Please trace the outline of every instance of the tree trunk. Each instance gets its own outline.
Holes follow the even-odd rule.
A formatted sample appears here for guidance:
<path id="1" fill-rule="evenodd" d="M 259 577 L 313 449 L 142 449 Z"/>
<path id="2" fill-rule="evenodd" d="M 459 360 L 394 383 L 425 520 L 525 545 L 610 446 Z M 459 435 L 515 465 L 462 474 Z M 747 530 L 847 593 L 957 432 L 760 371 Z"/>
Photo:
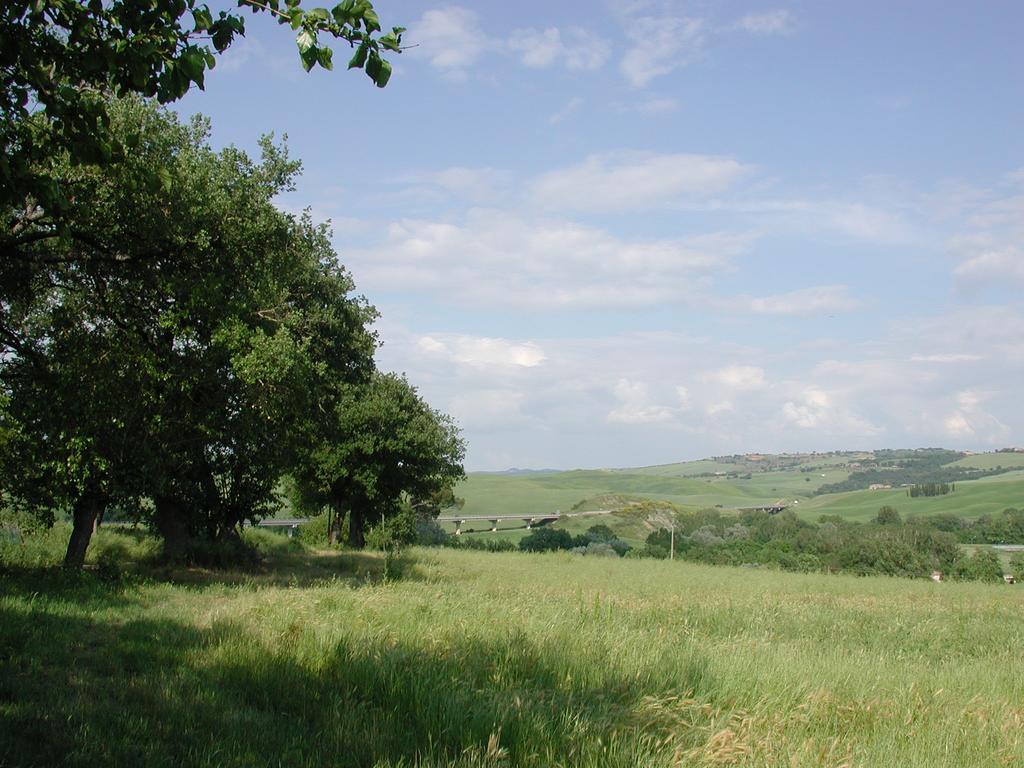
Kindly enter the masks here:
<path id="1" fill-rule="evenodd" d="M 97 519 L 105 504 L 105 500 L 102 495 L 94 491 L 86 490 L 75 502 L 73 508 L 73 528 L 64 559 L 64 566 L 71 568 L 81 568 L 84 563 L 85 555 L 95 527 Z"/>
<path id="2" fill-rule="evenodd" d="M 365 543 L 363 527 L 364 527 L 363 514 L 362 510 L 356 506 L 353 506 L 349 514 L 350 518 L 348 542 L 350 546 L 360 549 L 364 547 Z"/>
<path id="3" fill-rule="evenodd" d="M 154 522 L 158 532 L 164 542 L 163 556 L 166 561 L 177 562 L 183 560 L 187 554 L 190 537 L 187 521 L 182 508 L 178 500 L 171 497 L 159 496 L 154 499 L 155 507 Z"/>
<path id="4" fill-rule="evenodd" d="M 345 511 L 340 501 L 336 501 L 331 504 L 328 514 L 329 515 L 328 528 L 328 544 L 332 546 L 338 545 L 341 539 L 345 514 Z"/>

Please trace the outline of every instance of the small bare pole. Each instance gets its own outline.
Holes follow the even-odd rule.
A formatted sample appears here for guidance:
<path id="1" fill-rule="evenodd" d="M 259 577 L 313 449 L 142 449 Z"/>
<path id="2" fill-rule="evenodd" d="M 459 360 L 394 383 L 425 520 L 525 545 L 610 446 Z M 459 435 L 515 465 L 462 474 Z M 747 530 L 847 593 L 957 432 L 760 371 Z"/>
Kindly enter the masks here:
<path id="1" fill-rule="evenodd" d="M 674 560 L 674 520 L 671 524 L 670 535 L 670 560 Z"/>

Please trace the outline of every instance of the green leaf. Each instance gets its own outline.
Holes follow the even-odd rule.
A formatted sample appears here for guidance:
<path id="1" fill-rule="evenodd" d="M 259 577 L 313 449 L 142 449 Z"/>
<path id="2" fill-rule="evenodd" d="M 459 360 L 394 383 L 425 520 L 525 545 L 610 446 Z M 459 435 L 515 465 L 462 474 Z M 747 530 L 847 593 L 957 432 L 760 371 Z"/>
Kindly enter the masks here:
<path id="1" fill-rule="evenodd" d="M 289 18 L 289 22 L 293 30 L 298 28 L 302 25 L 304 13 L 301 8 L 295 7 L 297 8 L 292 9 Z"/>
<path id="2" fill-rule="evenodd" d="M 323 68 L 327 70 L 333 70 L 333 65 L 332 60 L 333 54 L 332 50 L 328 47 L 321 47 L 317 49 L 317 63 Z"/>
<path id="3" fill-rule="evenodd" d="M 308 48 L 304 51 L 300 51 L 300 57 L 305 71 L 309 72 L 316 63 L 318 59 L 318 48 L 314 46 Z"/>
<path id="4" fill-rule="evenodd" d="M 391 75 L 392 70 L 391 66 L 387 61 L 382 59 L 376 51 L 371 51 L 365 68 L 367 73 L 379 88 L 385 87 Z"/>
<path id="5" fill-rule="evenodd" d="M 193 15 L 195 26 L 195 31 L 199 32 L 209 30 L 213 24 L 213 19 L 209 10 L 206 6 L 202 6 L 193 10 Z"/>
<path id="6" fill-rule="evenodd" d="M 393 33 L 389 33 L 377 39 L 380 46 L 390 51 L 400 52 L 400 44 L 401 42 L 400 35 L 396 37 Z"/>
<path id="7" fill-rule="evenodd" d="M 315 33 L 308 29 L 304 29 L 297 35 L 296 40 L 300 53 L 303 54 L 311 48 L 315 48 L 317 41 Z"/>
<path id="8" fill-rule="evenodd" d="M 348 65 L 348 69 L 357 68 L 362 68 L 366 63 L 367 57 L 369 50 L 369 45 L 367 41 L 363 41 L 357 48 L 356 52 L 350 60 Z"/>
<path id="9" fill-rule="evenodd" d="M 365 10 L 362 16 L 365 26 L 368 31 L 379 31 L 381 28 L 378 16 L 371 6 Z"/>

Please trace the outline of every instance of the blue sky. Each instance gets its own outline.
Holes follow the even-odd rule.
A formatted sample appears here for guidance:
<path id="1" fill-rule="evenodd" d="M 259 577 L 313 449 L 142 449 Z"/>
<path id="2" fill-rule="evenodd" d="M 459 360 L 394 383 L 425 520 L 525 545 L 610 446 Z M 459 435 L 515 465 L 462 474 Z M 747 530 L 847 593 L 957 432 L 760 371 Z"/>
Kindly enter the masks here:
<path id="1" fill-rule="evenodd" d="M 983 450 L 1024 442 L 1024 46 L 1018 44 L 1024 9 L 1018 2 L 811 2 L 419 3 L 378 0 L 382 21 L 410 28 L 391 83 L 381 92 L 361 73 L 301 71 L 290 31 L 258 16 L 249 20 L 247 37 L 221 58 L 204 91 L 191 93 L 177 108 L 211 116 L 215 144 L 253 148 L 260 133 L 284 134 L 305 169 L 297 190 L 281 198 L 282 207 L 332 220 L 340 259 L 381 314 L 379 366 L 405 372 L 434 406 L 454 416 L 468 440 L 467 468 L 639 466 L 728 453 L 938 445 Z"/>

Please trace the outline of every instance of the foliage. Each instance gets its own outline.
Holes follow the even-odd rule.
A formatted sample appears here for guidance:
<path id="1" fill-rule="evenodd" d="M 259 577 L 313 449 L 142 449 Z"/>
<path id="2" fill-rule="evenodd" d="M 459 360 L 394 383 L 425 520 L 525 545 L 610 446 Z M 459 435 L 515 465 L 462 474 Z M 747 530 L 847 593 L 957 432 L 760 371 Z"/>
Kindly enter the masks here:
<path id="1" fill-rule="evenodd" d="M 507 539 L 485 538 L 469 536 L 462 536 L 448 535 L 443 542 L 443 546 L 459 549 L 464 549 L 491 552 L 508 552 L 517 550 L 516 545 Z"/>
<path id="2" fill-rule="evenodd" d="M 960 532 L 961 540 L 970 543 L 1013 544 L 1024 543 L 1024 510 L 1019 510 L 1015 508 L 1008 508 L 995 515 L 983 515 L 971 523 L 965 523 Z"/>
<path id="3" fill-rule="evenodd" d="M 955 537 L 916 519 L 903 524 L 895 510 L 890 510 L 870 524 L 851 523 L 835 516 L 825 516 L 817 525 L 801 520 L 788 511 L 775 515 L 754 511 L 743 512 L 739 522 L 715 509 L 678 517 L 675 544 L 676 557 L 688 560 L 723 565 L 766 564 L 786 570 L 805 572 L 818 571 L 926 577 L 935 569 L 947 571 L 960 556 Z M 663 528 L 649 534 L 642 552 L 644 556 L 664 559 L 669 556 L 670 532 Z"/>
<path id="4" fill-rule="evenodd" d="M 375 340 L 366 327 L 375 314 L 361 299 L 351 298 L 352 279 L 337 265 L 326 228 L 278 211 L 272 198 L 290 186 L 299 167 L 283 149 L 264 139 L 259 163 L 233 147 L 217 153 L 208 146 L 208 125 L 199 119 L 186 126 L 166 112 L 132 99 L 110 105 L 111 129 L 117 137 L 143 136 L 129 159 L 105 167 L 63 164 L 55 169 L 74 194 L 68 217 L 82 238 L 37 240 L 31 247 L 35 260 L 20 274 L 26 286 L 6 308 L 19 331 L 0 367 L 0 375 L 10 398 L 4 417 L 14 425 L 2 451 L 6 491 L 41 510 L 64 506 L 74 512 L 77 530 L 88 531 L 97 512 L 109 504 L 131 505 L 144 498 L 153 502 L 136 508 L 160 528 L 172 557 L 186 557 L 189 539 L 216 540 L 235 537 L 238 526 L 276 507 L 275 485 L 305 437 L 306 418 L 337 387 L 368 379 Z M 158 170 L 159 184 L 148 182 Z"/>
<path id="5" fill-rule="evenodd" d="M 404 377 L 392 374 L 374 373 L 368 382 L 335 389 L 323 409 L 311 416 L 303 445 L 299 448 L 293 474 L 307 489 L 332 507 L 337 521 L 347 512 L 349 516 L 349 544 L 363 547 L 365 525 L 398 515 L 402 499 L 426 499 L 442 492 L 464 476 L 462 463 L 466 447 L 450 418 L 431 408 Z"/>
<path id="6" fill-rule="evenodd" d="M 913 485 L 908 491 L 908 495 L 913 498 L 922 497 L 930 497 L 944 495 L 955 491 L 955 483 L 936 483 L 921 483 Z"/>
<path id="7" fill-rule="evenodd" d="M 1018 552 L 1011 557 L 1009 563 L 1010 572 L 1011 574 L 1017 582 L 1024 583 L 1024 552 Z"/>
<path id="8" fill-rule="evenodd" d="M 963 453 L 941 449 L 920 449 L 916 450 L 879 450 L 874 452 L 874 462 L 862 462 L 867 466 L 851 473 L 845 480 L 821 485 L 814 493 L 820 495 L 867 489 L 871 485 L 911 486 L 909 493 L 912 497 L 942 495 L 951 491 L 953 483 L 999 474 L 1008 470 L 1001 467 L 979 468 L 959 465 L 951 463 L 965 457 Z"/>
<path id="9" fill-rule="evenodd" d="M 445 544 L 451 537 L 444 530 L 439 523 L 432 519 L 421 519 L 416 522 L 416 543 L 425 546 L 436 546 Z"/>
<path id="10" fill-rule="evenodd" d="M 951 576 L 956 579 L 978 581 L 999 582 L 1003 581 L 1003 568 L 998 557 L 994 551 L 986 547 L 979 547 L 969 556 L 958 559 L 951 570 Z"/>
<path id="11" fill-rule="evenodd" d="M 75 229 L 62 215 L 74 196 L 50 166 L 64 156 L 74 164 L 115 162 L 130 157 L 142 135 L 122 136 L 111 130 L 113 120 L 107 109 L 107 96 L 143 95 L 167 104 L 180 98 L 193 86 L 203 89 L 206 74 L 237 37 L 246 33 L 242 9 L 270 15 L 295 31 L 300 60 L 306 71 L 317 65 L 332 69 L 332 48 L 320 38 L 334 38 L 355 50 L 348 68 L 362 68 L 379 88 L 387 84 L 392 66 L 380 56 L 382 50 L 401 52 L 402 27 L 380 36 L 381 24 L 369 0 L 343 0 L 331 9 L 302 7 L 298 0 L 239 0 L 238 9 L 215 12 L 197 0 L 164 0 L 144 4 L 128 0 L 85 2 L 81 0 L 8 0 L 0 13 L 0 199 L 8 216 L 1 241 L 6 258 L 25 259 L 24 246 L 44 236 L 78 237 Z"/>
<path id="12" fill-rule="evenodd" d="M 542 552 L 558 550 L 567 550 L 572 548 L 574 544 L 573 538 L 567 531 L 548 526 L 544 526 L 535 529 L 527 536 L 520 540 L 518 547 L 521 551 L 530 552 Z"/>
<path id="13" fill-rule="evenodd" d="M 887 505 L 880 508 L 874 521 L 880 525 L 900 524 L 902 520 L 897 510 L 890 506 Z"/>
<path id="14" fill-rule="evenodd" d="M 421 519 L 414 509 L 408 504 L 403 504 L 393 516 L 385 518 L 371 527 L 366 536 L 366 545 L 372 549 L 378 549 L 383 551 L 403 547 L 417 542 L 419 537 L 419 524 Z"/>
<path id="15" fill-rule="evenodd" d="M 328 530 L 329 516 L 324 512 L 308 518 L 309 521 L 298 527 L 297 534 L 299 541 L 308 546 L 313 547 L 323 547 L 328 545 Z"/>

